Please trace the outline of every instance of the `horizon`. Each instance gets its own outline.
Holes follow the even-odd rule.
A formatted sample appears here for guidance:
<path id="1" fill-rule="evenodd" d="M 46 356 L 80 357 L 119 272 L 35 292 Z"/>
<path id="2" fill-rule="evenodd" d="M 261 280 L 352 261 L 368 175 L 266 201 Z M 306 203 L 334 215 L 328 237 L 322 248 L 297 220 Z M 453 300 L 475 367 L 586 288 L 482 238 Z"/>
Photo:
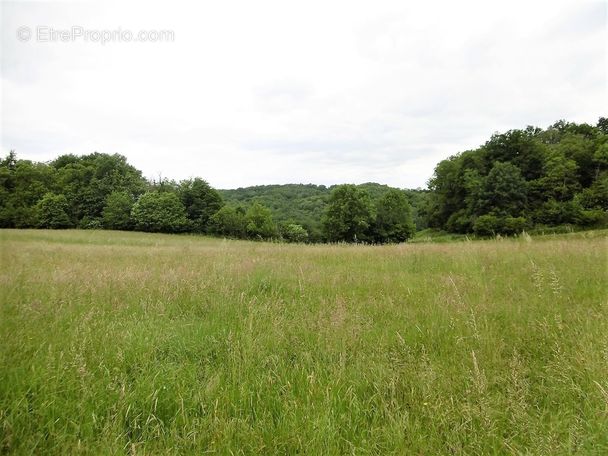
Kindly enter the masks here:
<path id="1" fill-rule="evenodd" d="M 322 183 L 308 182 L 280 182 L 254 183 L 250 185 L 241 185 L 229 188 L 213 186 L 204 175 L 190 175 L 181 179 L 162 175 L 155 176 L 145 175 L 142 171 L 142 177 L 150 182 L 155 182 L 156 179 L 173 181 L 177 182 L 190 179 L 199 178 L 204 180 L 217 190 L 222 191 L 238 190 L 245 188 L 265 187 L 270 186 L 283 186 L 292 185 L 313 186 L 331 188 L 336 186 L 348 184 L 357 185 L 375 184 L 404 190 L 421 191 L 429 191 L 428 182 L 432 176 L 432 173 L 425 182 L 424 186 L 412 187 L 391 185 L 391 184 L 379 181 L 347 182 Z M 105 153 L 107 152 L 94 151 L 89 153 L 70 153 L 60 154 L 48 160 L 37 162 L 48 164 L 61 155 L 74 155 L 78 157 L 95 153 Z M 561 118 L 544 127 L 540 127 L 537 125 L 527 125 L 524 127 L 514 129 L 524 130 L 529 127 L 546 129 L 560 121 L 574 123 L 570 120 Z M 486 142 L 474 147 L 471 147 L 449 154 L 445 158 L 458 154 L 467 150 L 473 150 L 482 147 Z M 15 152 L 18 159 L 38 161 L 27 157 L 23 158 L 14 148 L 7 152 Z M 126 158 L 128 163 L 139 170 L 139 168 L 129 161 L 128 156 L 119 152 L 107 153 L 111 155 L 115 153 Z M 579 122 L 584 124 L 595 125 L 601 116 L 594 122 Z M 495 131 L 491 135 L 506 133 L 506 132 Z"/>

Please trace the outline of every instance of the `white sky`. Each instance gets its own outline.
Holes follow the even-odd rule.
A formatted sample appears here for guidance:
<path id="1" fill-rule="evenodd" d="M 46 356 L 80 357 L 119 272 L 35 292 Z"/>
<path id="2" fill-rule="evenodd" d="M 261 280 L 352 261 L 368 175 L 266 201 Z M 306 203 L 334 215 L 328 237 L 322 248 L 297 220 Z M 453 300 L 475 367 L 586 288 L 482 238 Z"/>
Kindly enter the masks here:
<path id="1" fill-rule="evenodd" d="M 2 155 L 15 148 L 19 157 L 43 162 L 64 153 L 119 152 L 148 177 L 186 178 L 200 175 L 218 189 L 272 183 L 359 183 L 371 181 L 402 187 L 424 187 L 438 161 L 460 151 L 480 146 L 494 132 L 533 125 L 545 127 L 559 119 L 595 124 L 599 116 L 608 116 L 607 2 L 601 1 L 367 1 L 255 1 L 193 2 L 2 2 L 2 111 Z M 173 30 L 174 42 L 60 42 L 18 41 L 16 32 L 21 27 L 69 30 L 74 26 L 89 30 Z"/>

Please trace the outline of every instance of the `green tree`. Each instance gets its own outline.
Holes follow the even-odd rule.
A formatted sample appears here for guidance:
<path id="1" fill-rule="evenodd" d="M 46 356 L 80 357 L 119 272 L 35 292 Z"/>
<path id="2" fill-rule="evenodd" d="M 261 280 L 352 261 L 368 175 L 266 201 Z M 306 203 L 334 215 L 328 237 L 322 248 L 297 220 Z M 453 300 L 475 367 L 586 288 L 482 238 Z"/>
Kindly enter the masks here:
<path id="1" fill-rule="evenodd" d="M 578 167 L 575 161 L 567 158 L 563 150 L 559 148 L 555 148 L 550 150 L 547 154 L 544 166 L 544 176 L 538 181 L 541 187 L 544 198 L 553 198 L 558 201 L 566 201 L 571 199 L 576 192 L 580 191 L 580 186 L 577 175 Z"/>
<path id="2" fill-rule="evenodd" d="M 245 212 L 242 208 L 229 205 L 226 205 L 217 211 L 210 219 L 209 226 L 212 233 L 223 236 L 239 238 L 244 238 L 246 235 L 246 225 Z"/>
<path id="3" fill-rule="evenodd" d="M 131 212 L 134 202 L 131 196 L 125 192 L 116 191 L 118 192 L 113 192 L 107 197 L 102 216 L 103 226 L 110 229 L 121 230 L 129 230 L 133 228 L 133 223 L 131 219 Z"/>
<path id="4" fill-rule="evenodd" d="M 444 228 L 448 220 L 452 214 L 464 208 L 466 195 L 466 190 L 460 178 L 462 167 L 462 158 L 459 156 L 453 156 L 448 159 L 442 161 L 437 164 L 435 168 L 433 177 L 429 181 L 429 188 L 431 192 L 429 203 L 429 226 L 436 228 Z"/>
<path id="5" fill-rule="evenodd" d="M 391 189 L 383 195 L 377 203 L 376 208 L 376 217 L 374 225 L 374 241 L 381 243 L 388 243 L 403 242 L 412 237 L 415 231 L 415 227 L 412 218 L 410 205 L 404 192 L 396 189 Z"/>
<path id="6" fill-rule="evenodd" d="M 533 127 L 529 127 L 524 130 L 511 130 L 505 133 L 493 135 L 489 141 L 483 146 L 482 151 L 486 165 L 486 169 L 492 168 L 496 162 L 510 163 L 519 169 L 521 175 L 527 180 L 535 179 L 541 177 L 543 166 L 546 146 L 540 141 L 540 137 L 542 130 Z"/>
<path id="7" fill-rule="evenodd" d="M 500 232 L 501 226 L 500 220 L 497 216 L 489 214 L 485 214 L 478 217 L 476 219 L 473 226 L 473 229 L 476 234 L 480 236 L 493 236 Z"/>
<path id="8" fill-rule="evenodd" d="M 576 200 L 561 202 L 554 199 L 550 199 L 537 209 L 534 214 L 534 221 L 539 224 L 551 226 L 566 224 L 577 224 L 581 217 L 581 213 L 583 209 Z"/>
<path id="9" fill-rule="evenodd" d="M 598 120 L 597 125 L 598 130 L 600 130 L 603 134 L 608 135 L 608 118 L 602 117 L 601 116 Z"/>
<path id="10" fill-rule="evenodd" d="M 331 192 L 323 221 L 326 236 L 329 241 L 338 241 L 353 242 L 369 240 L 369 230 L 374 221 L 374 216 L 373 209 L 370 198 L 367 192 L 354 185 L 347 184 L 335 187 Z"/>
<path id="11" fill-rule="evenodd" d="M 566 159 L 574 161 L 576 165 L 576 177 L 581 187 L 587 187 L 592 184 L 593 180 L 596 176 L 596 167 L 594 161 L 594 154 L 596 151 L 596 140 L 592 127 L 588 127 L 592 130 L 589 131 L 585 128 L 579 130 L 571 127 L 569 132 L 562 137 L 560 141 L 555 147 L 562 152 Z"/>
<path id="12" fill-rule="evenodd" d="M 496 162 L 490 171 L 486 179 L 485 184 L 480 203 L 481 209 L 485 212 L 491 212 L 501 216 L 519 216 L 525 207 L 527 199 L 526 188 L 526 182 L 522 176 L 520 170 L 515 165 L 508 163 Z"/>
<path id="13" fill-rule="evenodd" d="M 81 156 L 67 155 L 61 156 L 51 162 L 51 166 L 56 172 L 56 180 L 57 190 L 67 197 L 74 224 L 85 218 L 92 219 L 100 219 L 108 196 L 113 192 L 118 191 L 125 192 L 135 198 L 145 191 L 147 184 L 140 171 L 128 164 L 126 158 L 118 154 L 111 155 L 96 153 Z"/>
<path id="14" fill-rule="evenodd" d="M 269 239 L 277 235 L 277 231 L 272 216 L 271 210 L 255 201 L 246 214 L 246 230 L 249 237 L 263 239 Z"/>
<path id="15" fill-rule="evenodd" d="M 9 227 L 22 228 L 33 227 L 37 225 L 36 214 L 36 204 L 46 193 L 55 191 L 53 170 L 47 164 L 36 163 L 26 160 L 18 160 L 15 154 L 13 150 L 7 157 L 0 162 L 0 227 Z"/>
<path id="16" fill-rule="evenodd" d="M 599 209 L 608 211 L 608 170 L 600 173 L 591 186 L 585 189 L 576 196 L 576 197 L 584 208 L 589 209 Z"/>
<path id="17" fill-rule="evenodd" d="M 186 210 L 186 214 L 194 230 L 198 232 L 204 232 L 208 231 L 209 219 L 224 205 L 220 194 L 205 181 L 199 178 L 182 181 L 179 185 L 178 190 L 178 194 Z"/>
<path id="18" fill-rule="evenodd" d="M 218 190 L 222 197 L 228 204 L 237 205 L 248 207 L 256 201 L 271 209 L 274 221 L 280 224 L 296 223 L 302 225 L 308 232 L 310 241 L 318 242 L 323 239 L 321 220 L 329 192 L 328 188 L 322 185 L 305 184 L 285 184 L 283 185 L 265 185 L 226 190 Z"/>
<path id="19" fill-rule="evenodd" d="M 594 180 L 598 178 L 601 171 L 608 169 L 608 135 L 607 137 L 606 142 L 599 145 L 596 151 L 593 156 L 593 160 L 595 167 L 595 173 Z"/>
<path id="20" fill-rule="evenodd" d="M 175 193 L 154 191 L 143 194 L 133 206 L 131 216 L 137 229 L 142 231 L 174 233 L 186 231 L 188 228 L 188 222 L 183 204 Z"/>
<path id="21" fill-rule="evenodd" d="M 41 228 L 49 228 L 54 229 L 69 228 L 72 224 L 67 212 L 69 208 L 67 201 L 64 195 L 58 195 L 51 193 L 46 193 L 37 205 L 37 210 L 38 226 Z"/>
<path id="22" fill-rule="evenodd" d="M 522 217 L 509 217 L 504 218 L 502 222 L 501 233 L 506 234 L 512 235 L 520 233 L 525 230 L 528 224 L 526 218 Z"/>

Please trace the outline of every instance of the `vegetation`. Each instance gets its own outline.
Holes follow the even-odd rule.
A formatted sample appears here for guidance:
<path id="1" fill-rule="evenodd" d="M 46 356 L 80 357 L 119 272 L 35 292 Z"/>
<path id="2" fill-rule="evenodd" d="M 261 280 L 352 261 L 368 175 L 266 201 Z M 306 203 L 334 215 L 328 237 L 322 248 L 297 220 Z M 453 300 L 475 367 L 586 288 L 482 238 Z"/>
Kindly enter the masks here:
<path id="1" fill-rule="evenodd" d="M 365 241 L 371 240 L 369 234 L 372 220 L 374 220 L 375 216 L 370 198 L 366 191 L 359 188 L 353 185 L 343 185 L 334 189 L 330 196 L 324 220 L 323 221 L 327 239 L 331 241 L 340 241 L 357 242 L 358 240 Z"/>
<path id="2" fill-rule="evenodd" d="M 415 230 L 433 229 L 448 232 L 481 236 L 508 235 L 560 226 L 589 228 L 608 226 L 608 120 L 601 117 L 596 126 L 559 121 L 545 130 L 532 127 L 494 135 L 481 147 L 455 155 L 437 165 L 428 190 L 401 190 L 378 184 L 324 186 L 295 184 L 262 186 L 216 191 L 204 179 L 196 178 L 177 182 L 166 180 L 148 181 L 121 156 L 96 153 L 82 156 L 64 155 L 47 164 L 18 160 L 13 152 L 0 161 L 0 228 L 63 228 L 70 227 L 152 231 L 208 233 L 236 238 L 284 240 L 294 242 L 352 242 L 385 243 L 402 242 L 412 238 Z"/>
<path id="3" fill-rule="evenodd" d="M 108 196 L 103 210 L 101 224 L 106 228 L 118 230 L 128 230 L 133 228 L 134 222 L 131 216 L 134 203 L 133 199 L 127 192 L 118 192 L 114 191 Z"/>
<path id="4" fill-rule="evenodd" d="M 280 225 L 295 224 L 301 225 L 307 232 L 311 241 L 318 242 L 323 240 L 322 219 L 329 191 L 327 187 L 310 184 L 306 185 L 296 184 L 289 184 L 285 185 L 271 185 L 242 188 L 231 190 L 218 190 L 221 196 L 227 204 L 247 207 L 256 201 L 272 211 L 274 220 Z"/>
<path id="5" fill-rule="evenodd" d="M 4 265 L 0 274 L 0 452 L 18 454 L 553 454 L 608 454 L 608 312 L 606 290 L 606 231 L 485 241 L 372 246 L 352 245 L 297 245 L 221 240 L 206 237 L 103 231 L 0 230 L 0 246 Z"/>
<path id="6" fill-rule="evenodd" d="M 175 193 L 155 191 L 156 192 L 148 192 L 141 196 L 132 208 L 131 215 L 137 229 L 141 231 L 156 232 L 179 232 L 186 231 L 189 223 L 184 207 Z"/>
<path id="7" fill-rule="evenodd" d="M 186 180 L 181 183 L 178 189 L 178 193 L 183 204 L 186 210 L 187 216 L 191 223 L 191 228 L 196 232 L 207 232 L 209 228 L 209 221 L 214 214 L 224 205 L 220 194 L 205 181 L 199 178 Z"/>
<path id="8" fill-rule="evenodd" d="M 376 209 L 377 213 L 373 221 L 373 239 L 377 242 L 403 242 L 412 237 L 415 231 L 415 226 L 411 214 L 411 208 L 404 192 L 395 189 L 391 189 L 382 196 L 377 205 Z"/>
<path id="9" fill-rule="evenodd" d="M 65 195 L 56 195 L 52 193 L 46 193 L 36 206 L 36 210 L 38 222 L 38 226 L 42 228 L 66 228 L 70 226 L 70 221 L 67 213 L 68 205 Z"/>
<path id="10" fill-rule="evenodd" d="M 247 224 L 245 211 L 242 207 L 224 206 L 211 217 L 209 229 L 212 233 L 227 237 L 240 238 L 246 238 L 246 228 Z"/>
<path id="11" fill-rule="evenodd" d="M 594 226 L 607 224 L 608 196 L 608 120 L 602 117 L 596 126 L 559 121 L 546 130 L 530 127 L 524 130 L 513 130 L 503 134 L 496 134 L 484 145 L 478 149 L 461 153 L 439 163 L 430 182 L 430 198 L 428 210 L 428 222 L 431 227 L 459 233 L 491 234 L 495 233 L 510 234 L 526 228 L 563 225 Z"/>
<path id="12" fill-rule="evenodd" d="M 306 231 L 311 242 L 321 242 L 326 240 L 326 231 L 323 226 L 323 219 L 331 193 L 337 186 L 328 187 L 321 185 L 284 184 L 286 185 L 272 185 L 258 186 L 219 191 L 226 203 L 237 206 L 248 206 L 255 201 L 271 209 L 274 219 L 278 223 L 281 234 L 285 237 L 284 227 L 290 224 L 300 224 Z M 411 216 L 417 229 L 427 228 L 426 213 L 428 190 L 401 190 L 406 195 L 410 208 Z M 373 202 L 378 202 L 389 190 L 398 190 L 388 186 L 374 183 L 368 183 L 355 186 L 365 191 Z"/>

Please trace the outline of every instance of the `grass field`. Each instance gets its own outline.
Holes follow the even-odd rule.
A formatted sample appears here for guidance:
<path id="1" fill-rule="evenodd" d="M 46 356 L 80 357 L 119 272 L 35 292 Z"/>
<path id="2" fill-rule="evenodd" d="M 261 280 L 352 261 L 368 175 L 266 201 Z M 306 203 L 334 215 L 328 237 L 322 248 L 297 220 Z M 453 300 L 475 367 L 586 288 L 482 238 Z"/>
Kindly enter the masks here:
<path id="1" fill-rule="evenodd" d="M 2 269 L 0 275 L 0 452 L 46 454 L 400 454 L 608 454 L 608 245 L 605 231 L 504 240 L 386 246 L 294 245 L 229 241 L 198 237 L 98 231 L 34 231 L 1 230 L 0 239 Z"/>

